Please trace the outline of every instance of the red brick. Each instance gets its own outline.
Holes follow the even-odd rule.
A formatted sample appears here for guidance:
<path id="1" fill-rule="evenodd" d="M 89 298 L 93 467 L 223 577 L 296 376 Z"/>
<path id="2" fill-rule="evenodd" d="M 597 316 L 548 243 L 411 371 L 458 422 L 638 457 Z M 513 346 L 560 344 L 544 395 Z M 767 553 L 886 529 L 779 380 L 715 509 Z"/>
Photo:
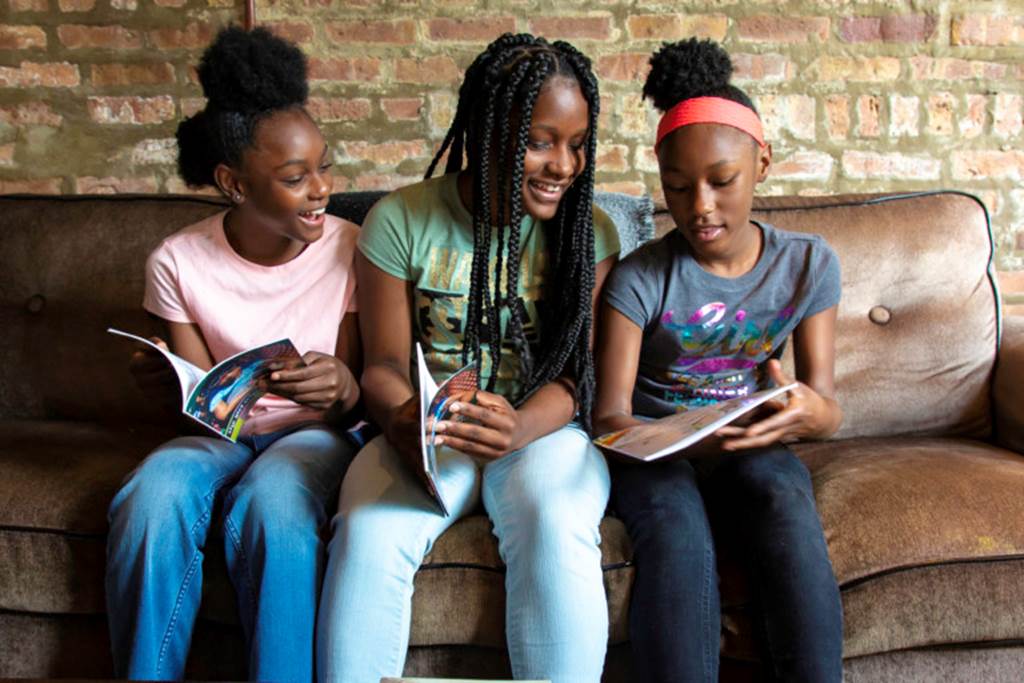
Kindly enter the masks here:
<path id="1" fill-rule="evenodd" d="M 379 165 L 394 166 L 408 158 L 423 158 L 427 156 L 429 149 L 425 140 L 414 140 L 379 143 L 371 143 L 363 141 L 349 141 L 339 144 L 340 148 L 347 160 L 362 161 L 369 161 Z"/>
<path id="2" fill-rule="evenodd" d="M 808 69 L 819 81 L 849 81 L 882 82 L 894 81 L 899 77 L 901 69 L 899 59 L 894 57 L 845 56 L 827 55 L 816 59 Z"/>
<path id="3" fill-rule="evenodd" d="M 40 178 L 16 180 L 6 180 L 0 179 L 0 194 L 60 194 L 62 190 L 62 179 L 58 177 L 53 177 L 49 178 Z"/>
<path id="4" fill-rule="evenodd" d="M 967 105 L 966 115 L 961 120 L 959 126 L 960 133 L 966 138 L 974 138 L 980 135 L 984 132 L 986 117 L 987 98 L 983 95 L 977 94 L 970 94 L 966 95 Z"/>
<path id="5" fill-rule="evenodd" d="M 382 62 L 376 58 L 347 58 L 319 59 L 315 58 L 309 60 L 309 77 L 311 81 L 372 81 L 378 78 Z"/>
<path id="6" fill-rule="evenodd" d="M 419 59 L 399 59 L 395 61 L 395 81 L 402 83 L 437 84 L 458 82 L 461 77 L 461 72 L 453 60 L 446 56 L 436 56 Z"/>
<path id="7" fill-rule="evenodd" d="M 266 28 L 276 35 L 294 43 L 301 44 L 308 43 L 312 41 L 314 37 L 314 29 L 310 24 L 302 22 L 273 22 L 265 25 Z"/>
<path id="8" fill-rule="evenodd" d="M 938 17 L 928 14 L 920 15 L 900 15 L 845 17 L 840 21 L 839 35 L 842 40 L 853 43 L 879 41 L 893 43 L 911 43 L 926 42 L 934 35 Z"/>
<path id="9" fill-rule="evenodd" d="M 1016 235 L 1015 248 L 1018 251 L 1024 251 L 1024 230 Z"/>
<path id="10" fill-rule="evenodd" d="M 866 138 L 878 137 L 881 133 L 880 120 L 881 101 L 878 96 L 870 95 L 861 95 L 857 101 L 857 115 L 858 120 L 856 133 L 859 137 Z"/>
<path id="11" fill-rule="evenodd" d="M 143 41 L 141 32 L 118 25 L 93 26 L 79 25 L 62 25 L 57 28 L 57 34 L 62 44 L 69 49 L 92 48 L 123 49 L 137 49 L 142 47 Z"/>
<path id="12" fill-rule="evenodd" d="M 61 11 L 66 13 L 75 12 L 84 12 L 93 11 L 97 0 L 58 0 L 58 5 Z"/>
<path id="13" fill-rule="evenodd" d="M 180 102 L 181 114 L 184 117 L 190 117 L 204 109 L 206 105 L 206 98 L 196 97 L 198 98 L 181 98 Z"/>
<path id="14" fill-rule="evenodd" d="M 771 177 L 780 180 L 801 180 L 826 181 L 831 178 L 834 162 L 832 156 L 823 152 L 805 151 L 797 151 L 777 161 L 773 161 L 770 173 Z"/>
<path id="15" fill-rule="evenodd" d="M 728 18 L 723 15 L 705 15 L 654 14 L 650 15 L 636 15 L 628 17 L 626 22 L 629 35 L 634 39 L 643 40 L 677 40 L 690 37 L 709 38 L 719 41 L 724 40 L 728 27 Z"/>
<path id="16" fill-rule="evenodd" d="M 380 102 L 381 107 L 388 119 L 392 121 L 401 120 L 419 120 L 424 106 L 424 102 L 423 98 L 383 98 Z"/>
<path id="17" fill-rule="evenodd" d="M 731 55 L 734 68 L 734 78 L 740 82 L 775 83 L 784 81 L 792 78 L 795 71 L 794 65 L 785 56 L 778 54 L 758 54 L 739 53 Z"/>
<path id="18" fill-rule="evenodd" d="M 414 42 L 416 35 L 414 22 L 410 20 L 380 21 L 360 21 L 333 22 L 326 24 L 327 37 L 333 42 L 345 44 L 350 43 L 369 43 L 410 44 Z"/>
<path id="19" fill-rule="evenodd" d="M 140 141 L 130 150 L 128 157 L 133 165 L 167 165 L 174 164 L 177 158 L 177 140 L 173 138 L 149 139 Z"/>
<path id="20" fill-rule="evenodd" d="M 764 124 L 765 134 L 769 141 L 780 137 L 783 131 L 788 131 L 792 136 L 804 140 L 813 140 L 815 136 L 816 115 L 814 98 L 803 95 L 765 95 L 758 98 L 759 113 Z"/>
<path id="21" fill-rule="evenodd" d="M 652 173 L 658 173 L 660 169 L 658 161 L 652 145 L 642 143 L 637 146 L 634 156 L 633 170 Z M 597 165 L 598 170 L 606 170 L 599 162 Z"/>
<path id="22" fill-rule="evenodd" d="M 510 16 L 497 16 L 472 19 L 459 19 L 443 18 L 433 19 L 426 22 L 426 34 L 432 40 L 450 42 L 489 42 L 506 32 L 515 32 L 515 18 Z"/>
<path id="23" fill-rule="evenodd" d="M 16 145 L 13 143 L 7 143 L 9 144 L 0 145 L 0 167 L 9 168 L 13 168 L 17 165 L 14 158 Z"/>
<path id="24" fill-rule="evenodd" d="M 979 14 L 963 15 L 953 18 L 951 29 L 951 44 L 956 45 L 1006 46 L 1024 44 L 1024 15 L 1008 15 L 1000 13 L 989 15 Z"/>
<path id="25" fill-rule="evenodd" d="M 0 50 L 5 50 L 45 48 L 47 44 L 47 38 L 45 32 L 39 26 L 26 26 L 0 25 Z"/>
<path id="26" fill-rule="evenodd" d="M 941 160 L 920 156 L 911 156 L 899 153 L 879 153 L 848 150 L 842 154 L 842 168 L 847 177 L 857 179 L 870 178 L 916 180 L 939 180 L 941 171 Z"/>
<path id="27" fill-rule="evenodd" d="M 109 177 L 99 178 L 91 176 L 75 178 L 74 184 L 76 193 L 83 194 L 156 193 L 158 189 L 158 183 L 154 177 L 128 178 Z"/>
<path id="28" fill-rule="evenodd" d="M 603 172 L 616 172 L 623 173 L 630 170 L 628 158 L 629 149 L 626 145 L 600 144 L 597 151 L 596 168 Z"/>
<path id="29" fill-rule="evenodd" d="M 960 150 L 952 152 L 952 175 L 955 180 L 980 180 L 1006 179 L 1016 181 L 1024 180 L 1024 151 L 1015 150 L 1009 151 L 985 150 Z"/>
<path id="30" fill-rule="evenodd" d="M 826 17 L 787 17 L 771 15 L 762 15 L 742 18 L 737 21 L 737 29 L 741 39 L 753 42 L 788 43 L 806 43 L 813 35 L 820 41 L 827 40 L 831 21 Z"/>
<path id="31" fill-rule="evenodd" d="M 646 187 L 643 183 L 632 181 L 612 181 L 596 184 L 595 189 L 604 192 L 613 192 L 627 194 L 635 196 L 640 196 L 646 193 Z"/>
<path id="32" fill-rule="evenodd" d="M 66 62 L 56 63 L 39 63 L 23 62 L 17 67 L 0 66 L 0 87 L 73 87 L 80 84 L 80 73 L 77 66 Z"/>
<path id="33" fill-rule="evenodd" d="M 919 121 L 920 115 L 919 111 L 920 99 L 914 96 L 889 95 L 889 138 L 896 138 L 903 135 L 914 137 L 919 134 Z"/>
<path id="34" fill-rule="evenodd" d="M 602 80 L 641 83 L 645 80 L 650 67 L 649 65 L 650 53 L 631 52 L 600 56 L 597 60 L 596 67 L 597 74 Z"/>
<path id="35" fill-rule="evenodd" d="M 168 95 L 152 97 L 88 97 L 87 106 L 92 120 L 104 124 L 127 124 L 138 125 L 153 124 L 175 119 L 175 107 L 174 100 Z"/>
<path id="36" fill-rule="evenodd" d="M 360 175 L 356 178 L 352 188 L 354 190 L 363 191 L 380 190 L 389 191 L 413 184 L 423 179 L 419 176 L 408 176 L 396 174 L 385 174 L 369 173 Z"/>
<path id="37" fill-rule="evenodd" d="M 171 63 L 165 62 L 147 64 L 139 63 L 120 64 L 94 64 L 91 68 L 91 82 L 96 86 L 153 85 L 174 83 L 176 79 L 174 67 Z"/>
<path id="38" fill-rule="evenodd" d="M 995 97 L 995 106 L 993 120 L 993 133 L 1000 137 L 1011 137 L 1019 135 L 1024 125 L 1022 118 L 1022 97 L 1016 94 L 1002 93 L 997 93 Z"/>
<path id="39" fill-rule="evenodd" d="M 1002 295 L 1012 294 L 1017 295 L 1024 294 L 1024 270 L 1019 271 L 997 271 L 997 278 Z"/>
<path id="40" fill-rule="evenodd" d="M 550 39 L 571 39 L 609 40 L 611 36 L 611 18 L 607 16 L 560 16 L 556 17 L 539 17 L 530 21 L 530 31 Z"/>
<path id="41" fill-rule="evenodd" d="M 1008 71 L 1008 65 L 995 62 L 991 62 L 953 58 L 935 58 L 924 56 L 910 57 L 911 75 L 915 81 L 924 80 L 953 80 L 986 79 L 996 80 L 1006 78 Z"/>
<path id="42" fill-rule="evenodd" d="M 310 97 L 306 105 L 306 109 L 314 119 L 320 122 L 331 122 L 361 120 L 369 118 L 370 114 L 370 100 L 363 98 L 334 98 Z"/>
<path id="43" fill-rule="evenodd" d="M 849 97 L 845 95 L 831 95 L 826 98 L 825 106 L 826 126 L 829 137 L 833 139 L 846 139 L 849 133 L 850 128 Z"/>
<path id="44" fill-rule="evenodd" d="M 956 101 L 952 94 L 948 92 L 938 92 L 929 96 L 927 103 L 927 133 L 934 135 L 951 135 L 953 131 L 953 125 Z"/>
<path id="45" fill-rule="evenodd" d="M 48 0 L 9 0 L 9 5 L 11 12 L 47 12 L 49 8 Z"/>
<path id="46" fill-rule="evenodd" d="M 183 29 L 171 28 L 161 28 L 149 32 L 149 40 L 154 48 L 161 49 L 198 49 L 205 48 L 213 39 L 218 27 L 206 22 L 192 22 Z"/>
<path id="47" fill-rule="evenodd" d="M 41 102 L 30 102 L 16 105 L 0 106 L 0 122 L 16 125 L 43 125 L 53 127 L 58 127 L 63 123 L 63 117 L 59 114 L 55 113 L 48 104 Z"/>

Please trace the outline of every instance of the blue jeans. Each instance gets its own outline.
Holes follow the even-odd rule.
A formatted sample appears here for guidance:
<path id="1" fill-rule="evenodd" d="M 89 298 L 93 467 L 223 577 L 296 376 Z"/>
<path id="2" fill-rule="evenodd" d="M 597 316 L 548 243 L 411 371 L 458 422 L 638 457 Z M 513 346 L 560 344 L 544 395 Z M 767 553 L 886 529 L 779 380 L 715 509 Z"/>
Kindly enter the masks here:
<path id="1" fill-rule="evenodd" d="M 313 677 L 314 626 L 318 592 L 323 570 L 323 543 L 318 532 L 327 520 L 327 510 L 354 451 L 341 436 L 321 425 L 241 438 L 237 444 L 211 437 L 190 436 L 174 439 L 154 451 L 130 474 L 110 505 L 107 555 L 106 594 L 115 671 L 118 677 L 155 680 L 182 679 L 191 638 L 201 600 L 203 552 L 218 503 L 223 500 L 223 537 L 228 570 L 237 594 L 241 621 L 249 648 L 250 679 L 308 683 Z"/>
<path id="2" fill-rule="evenodd" d="M 601 567 L 599 524 L 605 511 L 610 485 L 606 463 L 581 430 L 569 425 L 513 453 L 480 466 L 472 457 L 449 449 L 439 451 L 440 488 L 452 515 L 445 518 L 384 437 L 377 437 L 358 454 L 343 484 L 328 557 L 317 635 L 318 679 L 351 683 L 377 683 L 383 676 L 401 676 L 409 640 L 414 575 L 435 541 L 453 522 L 475 510 L 480 498 L 493 524 L 501 557 L 506 565 L 506 633 L 513 675 L 521 679 L 550 679 L 555 683 L 598 683 L 603 666 L 608 634 L 607 610 Z"/>
<path id="3" fill-rule="evenodd" d="M 711 525 L 736 541 L 755 596 L 767 670 L 773 680 L 825 683 L 841 681 L 842 615 L 840 599 L 806 467 L 785 446 L 777 447 L 729 453 L 694 464 L 685 460 L 663 463 L 613 465 L 613 510 L 624 520 L 633 542 L 636 573 L 630 608 L 630 630 L 637 681 L 718 681 L 720 610 Z"/>

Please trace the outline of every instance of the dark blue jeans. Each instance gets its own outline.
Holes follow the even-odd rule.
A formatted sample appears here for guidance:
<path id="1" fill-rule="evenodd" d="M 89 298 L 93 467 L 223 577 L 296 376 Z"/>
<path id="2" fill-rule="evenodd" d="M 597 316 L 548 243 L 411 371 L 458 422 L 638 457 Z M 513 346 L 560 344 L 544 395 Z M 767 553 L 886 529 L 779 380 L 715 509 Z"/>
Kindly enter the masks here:
<path id="1" fill-rule="evenodd" d="M 717 681 L 720 628 L 720 607 L 711 527 L 735 541 L 756 598 L 766 669 L 773 680 L 824 683 L 841 680 L 842 613 L 839 595 L 806 468 L 792 452 L 781 446 L 726 454 L 694 463 L 685 460 L 651 464 L 614 464 L 612 468 L 612 506 L 625 523 L 632 539 L 636 572 L 630 607 L 630 628 L 636 680 L 646 682 Z"/>

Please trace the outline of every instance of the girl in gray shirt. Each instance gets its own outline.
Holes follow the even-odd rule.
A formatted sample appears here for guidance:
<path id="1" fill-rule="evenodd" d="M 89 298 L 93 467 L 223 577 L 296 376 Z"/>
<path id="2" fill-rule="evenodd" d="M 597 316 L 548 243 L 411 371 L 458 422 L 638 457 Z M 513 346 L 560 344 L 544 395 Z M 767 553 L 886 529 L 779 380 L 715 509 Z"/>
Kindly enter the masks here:
<path id="1" fill-rule="evenodd" d="M 841 680 L 842 610 L 807 470 L 783 442 L 827 438 L 838 428 L 842 414 L 834 398 L 834 330 L 841 278 L 836 255 L 821 237 L 786 232 L 749 218 L 755 186 L 766 178 L 772 156 L 755 109 L 747 94 L 730 84 L 731 60 L 718 44 L 692 39 L 664 46 L 653 58 L 644 93 L 663 114 L 655 147 L 666 201 L 677 229 L 621 260 L 605 285 L 597 349 L 598 394 L 594 414 L 595 433 L 602 434 L 660 416 L 790 382 L 777 360 L 791 335 L 799 385 L 752 424 L 721 428 L 714 442 L 664 463 L 613 464 L 612 505 L 631 533 L 637 570 L 632 596 L 630 622 L 636 681 L 717 681 L 720 617 L 712 527 L 737 547 L 749 580 L 761 628 L 764 664 L 770 679 L 821 683 Z"/>

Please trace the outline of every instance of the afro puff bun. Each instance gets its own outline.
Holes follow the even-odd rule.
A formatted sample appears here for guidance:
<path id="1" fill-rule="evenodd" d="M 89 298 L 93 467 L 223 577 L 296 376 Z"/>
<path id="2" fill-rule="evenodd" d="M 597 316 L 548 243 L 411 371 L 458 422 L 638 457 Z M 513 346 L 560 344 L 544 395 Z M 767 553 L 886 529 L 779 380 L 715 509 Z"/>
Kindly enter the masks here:
<path id="1" fill-rule="evenodd" d="M 651 100 L 655 107 L 664 113 L 683 100 L 703 96 L 716 96 L 736 101 L 752 109 L 753 105 L 748 96 L 737 88 L 728 84 L 734 69 L 728 53 L 715 41 L 692 38 L 675 43 L 667 43 L 650 58 L 651 69 L 643 89 L 643 96 Z"/>
<path id="2" fill-rule="evenodd" d="M 215 185 L 214 169 L 220 164 L 236 165 L 241 161 L 243 150 L 252 145 L 258 123 L 275 112 L 304 105 L 308 97 L 307 70 L 306 58 L 299 48 L 262 28 L 246 31 L 237 27 L 229 27 L 222 30 L 203 54 L 198 70 L 201 86 L 208 101 L 206 109 L 179 124 L 177 131 L 179 173 L 188 186 Z"/>
<path id="3" fill-rule="evenodd" d="M 199 79 L 210 107 L 221 110 L 248 113 L 277 109 L 303 104 L 308 96 L 307 71 L 306 58 L 299 48 L 262 28 L 246 31 L 238 27 L 228 27 L 220 32 L 212 45 L 204 52 L 198 70 Z"/>

